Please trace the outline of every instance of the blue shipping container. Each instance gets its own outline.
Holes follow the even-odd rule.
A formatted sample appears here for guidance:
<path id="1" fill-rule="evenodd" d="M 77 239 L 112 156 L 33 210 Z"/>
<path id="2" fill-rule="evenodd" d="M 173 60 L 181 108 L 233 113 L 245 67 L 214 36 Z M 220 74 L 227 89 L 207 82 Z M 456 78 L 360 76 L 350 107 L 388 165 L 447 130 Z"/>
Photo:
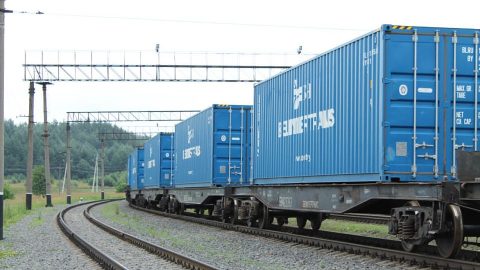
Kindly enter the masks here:
<path id="1" fill-rule="evenodd" d="M 384 25 L 379 29 L 307 61 L 255 86 L 255 158 L 254 177 L 257 184 L 383 181 L 438 181 L 444 179 L 455 179 L 457 175 L 456 152 L 478 150 L 478 126 L 480 115 L 478 108 L 478 94 L 480 90 L 478 83 L 479 53 L 478 36 L 479 30 L 419 27 Z"/>
<path id="2" fill-rule="evenodd" d="M 159 133 L 144 144 L 144 159 L 145 163 L 144 174 L 144 187 L 149 188 L 168 187 L 172 186 L 173 166 L 173 154 L 174 144 L 173 133 Z"/>
<path id="3" fill-rule="evenodd" d="M 212 107 L 203 111 L 180 123 L 175 126 L 175 174 L 174 183 L 176 187 L 197 187 L 235 185 L 248 184 L 250 176 L 252 155 L 250 144 L 252 127 L 251 114 L 251 106 L 231 105 L 213 105 Z"/>
<path id="4" fill-rule="evenodd" d="M 142 148 L 137 148 L 130 154 L 129 159 L 129 171 L 128 176 L 131 189 L 132 190 L 140 190 L 144 188 L 144 149 Z"/>

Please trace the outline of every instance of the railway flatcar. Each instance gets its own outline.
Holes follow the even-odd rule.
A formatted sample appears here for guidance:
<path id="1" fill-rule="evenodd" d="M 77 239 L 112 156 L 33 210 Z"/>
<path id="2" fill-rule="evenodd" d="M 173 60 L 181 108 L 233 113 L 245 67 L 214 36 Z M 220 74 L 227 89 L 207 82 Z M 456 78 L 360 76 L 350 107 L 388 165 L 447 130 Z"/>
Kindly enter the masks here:
<path id="1" fill-rule="evenodd" d="M 142 176 L 142 188 L 132 188 L 134 184 L 129 185 L 129 196 L 131 196 L 130 190 L 135 190 L 136 192 L 131 200 L 137 205 L 151 208 L 153 203 L 161 198 L 161 195 L 157 194 L 160 188 L 167 188 L 173 186 L 174 163 L 175 152 L 174 151 L 174 138 L 173 133 L 167 132 L 160 132 L 145 143 L 142 149 L 137 149 L 129 156 L 128 171 L 131 172 L 128 176 L 131 181 L 134 182 L 135 176 L 135 171 L 140 171 Z M 140 162 L 135 163 L 134 160 L 135 156 Z M 137 170 L 133 167 L 140 166 Z M 154 192 L 147 192 L 150 190 L 154 190 Z"/>
<path id="2" fill-rule="evenodd" d="M 445 257 L 452 257 L 460 250 L 464 237 L 480 235 L 478 192 L 478 125 L 480 117 L 478 110 L 479 30 L 469 29 L 383 25 L 378 29 L 287 70 L 256 85 L 254 91 L 254 104 L 250 120 L 244 118 L 240 137 L 251 142 L 239 148 L 245 164 L 239 165 L 223 155 L 212 155 L 207 167 L 208 177 L 196 175 L 196 168 L 206 168 L 201 162 L 195 162 L 195 156 L 205 149 L 194 145 L 182 145 L 177 137 L 185 136 L 190 144 L 191 136 L 202 136 L 214 142 L 223 142 L 220 147 L 222 153 L 237 153 L 233 132 L 223 131 L 219 134 L 208 129 L 191 131 L 187 121 L 176 126 L 176 167 L 173 187 L 150 190 L 156 199 L 152 204 L 162 210 L 179 213 L 191 207 L 200 212 L 207 209 L 209 214 L 227 222 L 242 222 L 250 226 L 267 227 L 275 220 L 280 226 L 293 216 L 302 230 L 309 221 L 313 230 L 319 230 L 322 222 L 330 213 L 349 213 L 390 214 L 389 232 L 400 239 L 405 250 L 412 251 L 415 247 L 435 240 L 439 253 Z M 217 181 L 211 177 L 236 171 L 241 168 L 239 180 Z M 207 118 L 219 124 L 232 128 L 230 117 Z M 190 165 L 183 167 L 180 157 L 189 159 Z M 135 194 L 146 191 L 131 189 Z"/>

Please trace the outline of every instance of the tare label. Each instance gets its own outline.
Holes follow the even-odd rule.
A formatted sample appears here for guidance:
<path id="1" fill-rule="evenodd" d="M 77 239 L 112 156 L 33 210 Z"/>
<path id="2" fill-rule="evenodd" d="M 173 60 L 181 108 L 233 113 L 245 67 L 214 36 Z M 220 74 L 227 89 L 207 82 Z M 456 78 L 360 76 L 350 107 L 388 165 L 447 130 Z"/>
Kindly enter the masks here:
<path id="1" fill-rule="evenodd" d="M 473 91 L 474 90 L 474 86 L 467 84 L 457 84 L 456 87 L 456 98 L 459 99 L 467 99 L 467 94 Z"/>

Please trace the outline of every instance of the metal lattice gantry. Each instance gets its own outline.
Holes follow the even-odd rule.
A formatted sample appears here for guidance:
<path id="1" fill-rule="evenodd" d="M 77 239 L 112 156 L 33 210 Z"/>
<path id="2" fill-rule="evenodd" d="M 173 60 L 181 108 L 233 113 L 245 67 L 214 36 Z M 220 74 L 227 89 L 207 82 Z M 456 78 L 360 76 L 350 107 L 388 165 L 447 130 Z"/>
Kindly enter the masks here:
<path id="1" fill-rule="evenodd" d="M 99 132 L 98 134 L 98 138 L 102 141 L 108 141 L 112 140 L 117 141 L 145 141 L 147 140 L 154 135 L 155 135 L 159 132 L 155 132 L 150 132 L 135 133 L 129 132 Z"/>
<path id="2" fill-rule="evenodd" d="M 44 82 L 65 81 L 166 81 L 199 82 L 257 82 L 268 78 L 287 68 L 311 58 L 313 54 L 270 54 L 248 53 L 220 53 L 198 52 L 127 52 L 97 51 L 30 51 L 25 53 L 24 74 L 24 81 L 40 81 Z"/>
<path id="3" fill-rule="evenodd" d="M 78 112 L 67 112 L 67 122 L 72 123 L 102 122 L 136 122 L 147 121 L 164 122 L 162 121 L 177 122 L 182 121 L 186 119 L 199 112 L 198 110 L 180 110 L 176 111 L 100 111 Z"/>

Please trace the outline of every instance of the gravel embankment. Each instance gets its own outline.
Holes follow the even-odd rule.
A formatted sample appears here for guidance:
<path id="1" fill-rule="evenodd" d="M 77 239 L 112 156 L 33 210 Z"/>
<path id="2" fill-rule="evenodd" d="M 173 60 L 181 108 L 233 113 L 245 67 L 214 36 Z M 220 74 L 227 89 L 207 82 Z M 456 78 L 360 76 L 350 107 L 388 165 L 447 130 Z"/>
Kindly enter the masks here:
<path id="1" fill-rule="evenodd" d="M 83 212 L 89 205 L 85 205 L 71 210 L 65 215 L 65 219 L 70 228 L 83 239 L 111 257 L 129 269 L 183 269 L 183 267 L 161 258 L 144 250 L 126 242 L 106 232 L 90 222 L 84 217 Z"/>
<path id="2" fill-rule="evenodd" d="M 52 208 L 34 209 L 32 213 L 21 220 L 4 231 L 4 240 L 0 241 L 0 249 L 5 256 L 0 257 L 0 269 L 96 269 L 100 269 L 97 263 L 92 260 L 71 242 L 63 233 L 59 228 L 56 222 L 56 214 L 66 206 L 56 206 Z"/>
<path id="3" fill-rule="evenodd" d="M 408 267 L 394 262 L 377 260 L 367 257 L 313 247 L 253 236 L 241 233 L 158 216 L 138 211 L 129 207 L 126 201 L 121 201 L 94 208 L 92 212 L 95 217 L 115 227 L 158 245 L 172 249 L 185 255 L 215 266 L 221 269 L 340 269 L 405 269 Z"/>

